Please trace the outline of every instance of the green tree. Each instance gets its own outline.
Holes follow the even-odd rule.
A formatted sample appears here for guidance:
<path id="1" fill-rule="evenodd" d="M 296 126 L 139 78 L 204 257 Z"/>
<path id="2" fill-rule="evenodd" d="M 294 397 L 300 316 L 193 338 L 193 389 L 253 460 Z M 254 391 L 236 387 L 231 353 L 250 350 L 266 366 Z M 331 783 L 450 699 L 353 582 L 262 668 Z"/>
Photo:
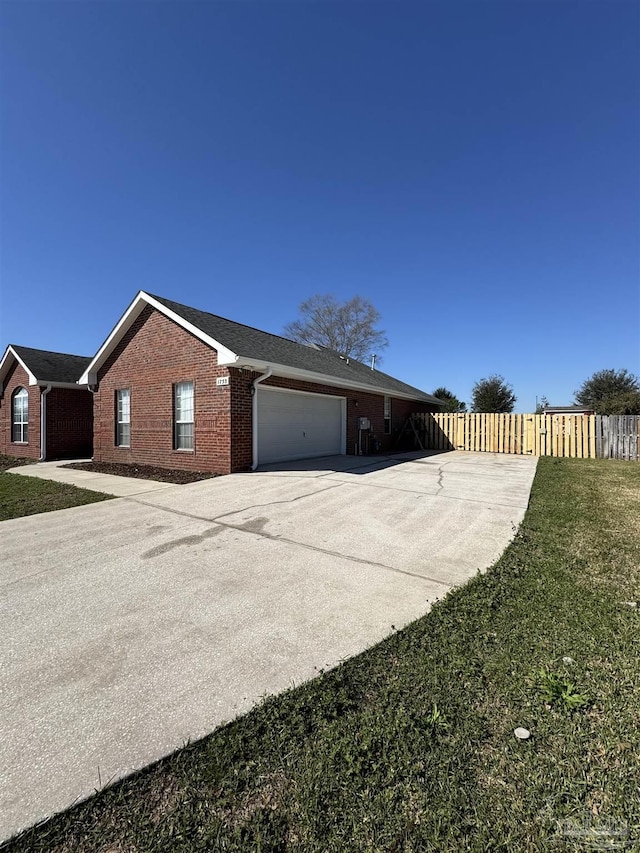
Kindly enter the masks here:
<path id="1" fill-rule="evenodd" d="M 330 348 L 345 356 L 349 356 L 360 361 L 366 361 L 375 353 L 379 359 L 380 351 L 388 346 L 388 341 L 383 330 L 377 328 L 380 318 L 380 314 L 370 301 L 358 295 L 341 304 L 331 295 L 314 295 L 299 305 L 299 318 L 285 326 L 284 332 L 289 337 L 301 343 L 318 345 Z"/>
<path id="2" fill-rule="evenodd" d="M 635 391 L 625 394 L 613 395 L 603 399 L 596 410 L 597 414 L 614 415 L 640 415 L 640 392 Z"/>
<path id="3" fill-rule="evenodd" d="M 640 381 L 638 377 L 626 370 L 604 369 L 596 372 L 584 382 L 575 393 L 575 401 L 577 405 L 592 409 L 598 414 L 635 414 L 640 413 Z"/>
<path id="4" fill-rule="evenodd" d="M 513 411 L 516 399 L 512 386 L 500 375 L 494 374 L 476 382 L 472 390 L 472 412 L 509 413 Z"/>
<path id="5" fill-rule="evenodd" d="M 536 406 L 535 414 L 543 414 L 545 408 L 549 406 L 549 402 L 547 398 L 543 395 L 540 399 Z"/>
<path id="6" fill-rule="evenodd" d="M 450 391 L 445 387 L 439 387 L 433 391 L 433 395 L 442 401 L 443 401 L 444 405 L 441 410 L 444 412 L 466 412 L 467 408 L 466 403 L 461 401 Z"/>

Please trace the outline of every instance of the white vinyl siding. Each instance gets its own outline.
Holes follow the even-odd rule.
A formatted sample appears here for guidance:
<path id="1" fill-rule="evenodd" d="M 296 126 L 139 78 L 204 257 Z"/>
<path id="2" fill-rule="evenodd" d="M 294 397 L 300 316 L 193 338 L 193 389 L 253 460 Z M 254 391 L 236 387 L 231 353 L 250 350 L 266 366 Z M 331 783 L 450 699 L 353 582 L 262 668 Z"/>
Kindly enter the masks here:
<path id="1" fill-rule="evenodd" d="M 12 442 L 17 443 L 28 443 L 28 392 L 26 388 L 21 388 L 13 395 L 12 406 Z"/>
<path id="2" fill-rule="evenodd" d="M 130 447 L 130 389 L 121 389 L 116 391 L 116 445 L 120 447 Z"/>
<path id="3" fill-rule="evenodd" d="M 258 463 L 263 464 L 315 457 L 336 455 L 345 453 L 344 438 L 345 430 L 344 399 L 336 396 L 284 391 L 258 388 Z"/>
<path id="4" fill-rule="evenodd" d="M 193 382 L 181 382 L 174 385 L 174 449 L 179 450 L 194 450 L 194 387 Z"/>

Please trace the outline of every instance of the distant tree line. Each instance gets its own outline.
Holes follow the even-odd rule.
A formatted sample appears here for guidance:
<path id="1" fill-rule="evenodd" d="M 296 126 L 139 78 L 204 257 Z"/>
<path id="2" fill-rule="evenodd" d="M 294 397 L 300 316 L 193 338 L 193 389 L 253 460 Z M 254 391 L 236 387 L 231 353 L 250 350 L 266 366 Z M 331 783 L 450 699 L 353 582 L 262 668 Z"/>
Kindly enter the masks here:
<path id="1" fill-rule="evenodd" d="M 583 407 L 602 415 L 627 415 L 640 414 L 640 379 L 627 370 L 602 369 L 586 379 L 575 393 L 575 405 Z M 471 412 L 502 413 L 513 412 L 516 399 L 512 386 L 500 375 L 494 374 L 476 382 L 472 388 Z M 443 412 L 467 412 L 467 406 L 455 394 L 445 387 L 439 387 L 432 393 L 444 403 Z M 549 400 L 543 395 L 536 407 L 536 413 L 541 414 L 549 405 Z"/>

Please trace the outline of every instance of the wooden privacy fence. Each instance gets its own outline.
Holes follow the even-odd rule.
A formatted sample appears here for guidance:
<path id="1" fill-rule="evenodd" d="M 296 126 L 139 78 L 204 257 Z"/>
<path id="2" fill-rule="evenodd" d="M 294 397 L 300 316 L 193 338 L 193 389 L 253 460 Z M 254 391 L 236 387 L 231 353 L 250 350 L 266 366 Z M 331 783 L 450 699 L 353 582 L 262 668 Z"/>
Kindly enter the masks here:
<path id="1" fill-rule="evenodd" d="M 596 416 L 596 450 L 598 458 L 612 458 L 636 461 L 640 461 L 640 416 L 630 415 L 626 416 Z"/>
<path id="2" fill-rule="evenodd" d="M 504 453 L 585 458 L 613 458 L 638 461 L 640 457 L 640 416 L 558 415 L 468 413 L 418 413 L 411 416 L 408 423 L 418 445 L 426 449 L 453 449 Z"/>

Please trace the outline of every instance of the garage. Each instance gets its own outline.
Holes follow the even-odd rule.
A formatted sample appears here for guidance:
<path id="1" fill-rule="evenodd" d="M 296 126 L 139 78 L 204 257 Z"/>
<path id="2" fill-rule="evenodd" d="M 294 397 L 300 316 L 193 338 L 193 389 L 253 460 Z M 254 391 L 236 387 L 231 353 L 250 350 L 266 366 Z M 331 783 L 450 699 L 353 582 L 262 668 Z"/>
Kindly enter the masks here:
<path id="1" fill-rule="evenodd" d="M 257 399 L 257 426 L 258 464 L 264 464 L 322 456 L 344 454 L 346 450 L 345 443 L 346 400 L 342 397 L 259 387 Z"/>

